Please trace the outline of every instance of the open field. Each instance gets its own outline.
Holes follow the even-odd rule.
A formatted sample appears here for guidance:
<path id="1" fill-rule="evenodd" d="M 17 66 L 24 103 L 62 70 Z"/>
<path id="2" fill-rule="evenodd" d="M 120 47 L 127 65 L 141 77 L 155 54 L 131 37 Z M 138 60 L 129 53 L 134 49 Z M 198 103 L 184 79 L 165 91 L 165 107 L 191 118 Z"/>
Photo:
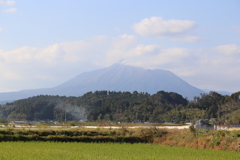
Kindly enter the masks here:
<path id="1" fill-rule="evenodd" d="M 124 126 L 118 129 L 114 128 L 107 128 L 103 127 L 99 128 L 85 128 L 83 127 L 71 128 L 71 126 L 65 126 L 58 128 L 50 128 L 47 126 L 37 127 L 39 128 L 20 128 L 16 127 L 8 128 L 0 128 L 0 141 L 25 141 L 23 142 L 32 141 L 65 142 L 100 142 L 135 143 L 151 143 L 170 146 L 175 147 L 185 147 L 203 149 L 221 150 L 230 151 L 240 151 L 240 131 L 213 130 L 205 129 L 161 129 L 157 127 L 153 127 L 147 126 L 139 128 L 126 127 Z"/>
<path id="2" fill-rule="evenodd" d="M 203 160 L 227 160 L 225 159 L 231 160 L 231 159 L 235 160 L 240 158 L 240 153 L 238 152 L 217 151 L 211 150 L 204 150 L 187 148 L 163 146 L 150 144 L 131 144 L 121 143 L 123 144 L 115 143 L 79 143 L 75 142 L 71 143 L 65 143 L 43 142 L 0 142 L 0 160 L 16 159 L 33 160 L 49 159 L 47 160 L 56 159 L 79 159 L 83 160 L 86 159 L 90 160 L 93 159 L 110 160 L 108 159 L 114 160 L 114 159 L 118 160 L 135 159 L 139 160 L 141 159 L 145 160 L 149 159 L 159 159 L 163 160 L 176 159 L 192 160 L 196 159 Z"/>
<path id="3" fill-rule="evenodd" d="M 4 142 L 9 141 L 22 141 L 27 142 L 31 141 L 66 142 L 100 142 L 135 143 L 151 143 L 170 146 L 175 147 L 185 147 L 203 149 L 221 150 L 230 151 L 240 151 L 240 131 L 211 130 L 207 129 L 192 129 L 194 130 L 186 129 L 160 129 L 156 127 L 137 128 L 123 127 L 119 129 L 109 128 L 86 128 L 82 127 L 74 128 L 69 127 L 53 128 L 48 128 L 46 125 L 45 127 L 33 128 L 0 128 L 0 141 Z"/>

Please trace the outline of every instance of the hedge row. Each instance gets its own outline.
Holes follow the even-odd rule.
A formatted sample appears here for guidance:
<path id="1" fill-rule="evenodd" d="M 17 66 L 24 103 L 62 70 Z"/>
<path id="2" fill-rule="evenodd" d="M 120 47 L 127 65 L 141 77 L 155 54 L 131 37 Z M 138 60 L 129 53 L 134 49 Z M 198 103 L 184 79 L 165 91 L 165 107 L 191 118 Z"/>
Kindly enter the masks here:
<path id="1" fill-rule="evenodd" d="M 145 143 L 149 142 L 149 141 L 143 138 L 133 136 L 127 137 L 122 137 L 124 136 L 119 137 L 103 136 L 71 136 L 73 137 L 65 136 L 58 136 L 50 135 L 46 136 L 32 135 L 17 135 L 19 134 L 11 135 L 4 135 L 0 134 L 0 142 L 5 141 L 45 141 L 64 142 L 115 142 L 134 143 Z"/>
<path id="2" fill-rule="evenodd" d="M 111 135 L 115 135 L 117 134 L 116 131 L 101 132 L 93 131 L 63 131 L 65 130 L 57 131 L 52 131 L 54 130 L 46 131 L 36 131 L 30 130 L 26 131 L 12 130 L 0 130 L 0 134 L 3 135 L 35 135 L 43 136 L 58 135 L 71 136 L 69 137 L 76 136 L 97 136 L 99 135 L 104 136 Z"/>

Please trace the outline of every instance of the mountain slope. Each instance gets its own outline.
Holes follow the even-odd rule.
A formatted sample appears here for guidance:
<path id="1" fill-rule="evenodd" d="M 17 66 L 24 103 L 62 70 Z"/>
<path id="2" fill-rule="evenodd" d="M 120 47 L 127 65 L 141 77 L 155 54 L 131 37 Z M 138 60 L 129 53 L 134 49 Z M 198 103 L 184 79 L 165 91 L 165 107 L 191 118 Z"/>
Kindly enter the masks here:
<path id="1" fill-rule="evenodd" d="M 102 90 L 123 91 L 127 91 L 134 92 L 132 91 L 147 92 L 153 94 L 158 91 L 163 90 L 169 92 L 176 92 L 192 100 L 194 96 L 200 95 L 203 91 L 192 86 L 175 75 L 172 72 L 158 69 L 154 70 L 144 69 L 139 67 L 129 66 L 121 64 L 115 64 L 110 67 L 90 72 L 85 72 L 66 82 L 54 88 L 56 92 L 64 90 L 66 95 L 73 95 L 77 96 L 90 91 Z"/>
<path id="2" fill-rule="evenodd" d="M 175 92 L 180 94 L 191 99 L 195 96 L 201 95 L 199 94 L 205 92 L 192 86 L 175 75 L 172 72 L 158 69 L 153 70 L 145 69 L 138 67 L 130 66 L 117 63 L 109 67 L 101 69 L 88 72 L 84 72 L 64 83 L 60 85 L 53 88 L 44 89 L 28 90 L 16 92 L 0 93 L 0 100 L 13 100 L 25 98 L 41 94 L 55 95 L 68 96 L 80 96 L 87 92 L 92 91 L 102 90 L 119 91 L 127 91 L 131 92 L 135 91 L 142 92 L 147 92 L 153 94 L 158 91 L 163 90 L 169 92 Z"/>

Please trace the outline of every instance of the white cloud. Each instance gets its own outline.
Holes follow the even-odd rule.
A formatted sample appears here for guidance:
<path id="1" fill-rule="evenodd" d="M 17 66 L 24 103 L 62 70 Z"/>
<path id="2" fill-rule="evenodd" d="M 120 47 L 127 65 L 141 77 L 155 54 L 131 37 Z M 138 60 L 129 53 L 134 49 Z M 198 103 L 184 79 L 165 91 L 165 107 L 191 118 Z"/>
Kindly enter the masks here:
<path id="1" fill-rule="evenodd" d="M 56 85 L 84 71 L 87 71 L 101 67 L 105 67 L 112 64 L 117 61 L 111 61 L 109 57 L 105 54 L 110 50 L 115 49 L 120 51 L 128 48 L 132 46 L 136 43 L 136 37 L 131 35 L 124 34 L 117 37 L 112 37 L 100 36 L 91 38 L 84 41 L 68 42 L 50 45 L 50 46 L 42 48 L 29 47 L 29 46 L 22 47 L 15 50 L 7 51 L 0 50 L 0 71 L 1 79 L 9 80 L 17 80 L 21 85 L 22 89 L 43 87 L 47 87 L 51 85 Z M 0 83 L 4 86 L 7 86 L 8 81 Z M 40 83 L 43 86 L 39 86 Z"/>
<path id="2" fill-rule="evenodd" d="M 158 54 L 160 50 L 160 47 L 156 45 L 145 45 L 141 44 L 136 46 L 134 46 L 127 48 L 124 49 L 116 48 L 113 49 L 108 51 L 105 56 L 105 63 L 109 64 L 109 65 L 119 61 L 119 60 L 124 59 L 124 61 L 123 61 L 125 64 L 136 65 L 137 62 L 139 64 L 138 60 L 139 61 L 144 59 L 145 62 L 147 62 L 147 58 L 148 59 L 156 54 Z"/>
<path id="3" fill-rule="evenodd" d="M 235 92 L 239 90 L 239 84 L 240 76 L 238 73 L 240 69 L 240 55 L 238 50 L 240 46 L 234 45 L 223 45 L 228 48 L 231 54 L 219 54 L 219 51 L 214 49 L 219 47 L 200 49 L 195 50 L 191 50 L 184 48 L 162 48 L 159 46 L 143 45 L 139 45 L 134 48 L 130 49 L 129 52 L 122 52 L 126 55 L 130 53 L 131 57 L 125 56 L 125 64 L 134 65 L 147 68 L 154 69 L 156 68 L 161 69 L 169 70 L 181 77 L 189 83 L 201 89 L 207 89 L 224 90 L 231 91 Z M 155 48 L 148 50 L 146 48 Z"/>
<path id="4" fill-rule="evenodd" d="M 2 12 L 9 13 L 16 13 L 17 9 L 15 8 L 8 8 L 10 9 L 2 10 Z"/>
<path id="5" fill-rule="evenodd" d="M 164 20 L 163 18 L 159 17 L 153 17 L 149 18 L 146 18 L 144 19 L 140 22 L 134 25 L 133 28 L 135 32 L 143 36 L 162 36 L 176 34 L 183 33 L 195 28 L 196 24 L 195 22 L 188 20 Z"/>
<path id="6" fill-rule="evenodd" d="M 0 0 L 0 6 L 12 6 L 16 4 L 15 1 L 9 0 L 3 1 L 5 0 Z M 15 8 L 9 8 L 7 9 L 1 10 L 1 12 L 10 13 L 16 13 L 17 9 Z"/>
<path id="7" fill-rule="evenodd" d="M 163 18 L 159 17 L 153 17 L 149 18 L 146 18 L 141 21 L 140 22 L 133 25 L 133 28 L 135 32 L 142 36 L 151 36 L 155 37 L 168 39 L 172 41 L 187 42 L 195 42 L 200 40 L 201 38 L 196 36 L 188 35 L 190 31 L 191 31 L 196 27 L 196 23 L 194 21 L 186 20 L 173 20 L 175 19 L 169 20 L 164 20 Z"/>
<path id="8" fill-rule="evenodd" d="M 156 45 L 145 45 L 141 44 L 135 47 L 135 48 L 130 50 L 130 54 L 131 52 L 133 56 L 137 56 L 150 55 L 154 55 L 158 54 L 161 50 L 160 46 Z"/>
<path id="9" fill-rule="evenodd" d="M 15 5 L 15 1 L 9 0 L 3 1 L 5 0 L 0 0 L 0 5 L 7 5 L 12 6 L 10 5 Z"/>
<path id="10" fill-rule="evenodd" d="M 209 48 L 195 50 L 191 50 L 186 48 L 164 48 L 155 44 L 146 45 L 137 43 L 137 39 L 135 36 L 126 34 L 115 37 L 99 36 L 80 41 L 55 44 L 42 48 L 38 48 L 26 46 L 12 51 L 6 51 L 0 50 L 0 88 L 16 89 L 14 90 L 22 89 L 46 87 L 52 87 L 69 79 L 84 71 L 88 71 L 109 66 L 123 59 L 124 59 L 123 63 L 151 69 L 161 69 L 170 70 L 194 86 L 201 88 L 205 88 L 212 87 L 208 89 L 218 88 L 222 90 L 236 90 L 237 86 L 239 87 L 240 76 L 238 73 L 240 69 L 239 46 L 235 45 L 226 45 Z M 14 87 L 15 84 L 22 84 Z"/>
<path id="11" fill-rule="evenodd" d="M 184 36 L 180 37 L 169 37 L 170 40 L 180 42 L 196 42 L 202 39 L 202 38 L 195 36 Z"/>
<path id="12" fill-rule="evenodd" d="M 226 44 L 228 45 L 223 45 L 215 47 L 214 50 L 215 50 L 222 54 L 227 55 L 232 55 L 236 54 L 240 55 L 240 47 L 235 44 Z"/>
<path id="13" fill-rule="evenodd" d="M 240 76 L 238 73 L 240 69 L 240 54 L 236 54 L 235 49 L 232 49 L 231 45 L 225 45 L 219 46 L 213 48 L 209 48 L 201 49 L 193 51 L 193 56 L 190 62 L 184 62 L 187 64 L 181 64 L 179 68 L 174 68 L 174 73 L 180 73 L 180 71 L 189 71 L 193 74 L 189 76 L 187 75 L 184 79 L 191 83 L 193 85 L 203 89 L 210 89 L 221 90 L 232 91 L 234 92 L 239 91 L 239 87 Z M 228 48 L 233 54 L 226 54 L 226 50 L 218 50 L 223 47 L 224 49 Z M 239 48 L 239 46 L 235 46 L 232 48 Z"/>
<path id="14" fill-rule="evenodd" d="M 170 65 L 171 66 L 175 66 L 186 59 L 186 58 L 191 57 L 189 54 L 190 50 L 183 48 L 174 48 L 164 49 L 160 47 L 162 46 L 156 45 L 151 45 L 137 44 L 135 45 L 130 47 L 126 49 L 123 49 L 115 48 L 107 52 L 105 58 L 105 64 L 112 64 L 122 59 L 124 59 L 123 63 L 126 64 L 138 66 L 148 68 L 153 68 L 151 69 L 158 68 L 162 68 L 171 69 Z"/>
<path id="15" fill-rule="evenodd" d="M 2 28 L 0 28 L 0 34 L 2 32 Z"/>
<path id="16" fill-rule="evenodd" d="M 0 52 L 1 55 L 4 60 L 4 62 L 9 63 L 15 63 L 19 64 L 20 63 L 24 63 L 28 61 L 32 61 L 34 56 L 34 53 L 36 53 L 38 49 L 36 48 L 26 46 L 15 50 L 9 51 L 5 51 L 7 52 L 2 51 L 2 53 Z"/>

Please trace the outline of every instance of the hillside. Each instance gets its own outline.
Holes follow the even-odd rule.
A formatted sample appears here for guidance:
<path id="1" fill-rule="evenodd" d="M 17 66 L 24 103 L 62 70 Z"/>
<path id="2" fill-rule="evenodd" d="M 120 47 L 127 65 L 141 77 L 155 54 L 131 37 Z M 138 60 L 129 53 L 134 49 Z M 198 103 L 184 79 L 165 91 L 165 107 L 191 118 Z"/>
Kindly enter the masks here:
<path id="1" fill-rule="evenodd" d="M 117 121 L 130 122 L 137 121 L 160 122 L 187 122 L 199 119 L 212 119 L 212 123 L 217 124 L 240 124 L 240 118 L 239 114 L 240 108 L 240 103 L 239 98 L 240 92 L 235 93 L 230 96 L 224 96 L 212 91 L 208 94 L 203 94 L 199 97 L 196 97 L 194 101 L 188 101 L 177 93 L 171 92 L 160 91 L 152 95 L 146 93 L 134 91 L 133 93 L 127 92 L 103 91 L 97 91 L 95 92 L 89 92 L 79 97 L 42 96 L 38 96 L 20 100 L 4 105 L 0 105 L 0 118 L 11 121 L 12 120 L 26 120 L 30 121 L 45 120 L 55 120 L 59 121 L 72 120 L 77 121 L 81 120 L 94 121 Z"/>
<path id="2" fill-rule="evenodd" d="M 158 69 L 154 70 L 145 69 L 138 67 L 130 66 L 117 63 L 107 68 L 102 69 L 89 72 L 85 72 L 66 82 L 54 88 L 55 92 L 65 91 L 65 94 L 69 96 L 71 95 L 78 96 L 89 91 L 105 90 L 118 91 L 127 91 L 131 92 L 135 91 L 142 92 L 146 92 L 150 94 L 153 94 L 161 90 L 169 92 L 175 92 L 191 99 L 195 96 L 197 96 L 205 92 L 192 86 L 175 75 L 172 72 Z"/>
<path id="3" fill-rule="evenodd" d="M 146 92 L 150 94 L 153 94 L 161 90 L 168 92 L 175 92 L 182 95 L 183 97 L 187 97 L 191 100 L 195 97 L 205 92 L 189 84 L 181 79 L 171 72 L 169 71 L 157 69 L 154 70 L 146 69 L 139 67 L 130 66 L 117 63 L 109 67 L 101 69 L 88 72 L 84 72 L 80 74 L 66 82 L 58 86 L 52 88 L 25 90 L 17 92 L 0 93 L 0 101 L 15 100 L 40 95 L 48 95 L 71 96 L 80 96 L 87 92 L 92 91 L 102 90 L 121 91 L 126 91 L 131 92 L 135 91 L 142 92 Z"/>

